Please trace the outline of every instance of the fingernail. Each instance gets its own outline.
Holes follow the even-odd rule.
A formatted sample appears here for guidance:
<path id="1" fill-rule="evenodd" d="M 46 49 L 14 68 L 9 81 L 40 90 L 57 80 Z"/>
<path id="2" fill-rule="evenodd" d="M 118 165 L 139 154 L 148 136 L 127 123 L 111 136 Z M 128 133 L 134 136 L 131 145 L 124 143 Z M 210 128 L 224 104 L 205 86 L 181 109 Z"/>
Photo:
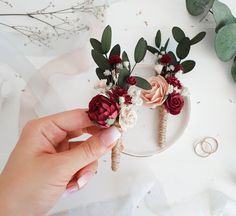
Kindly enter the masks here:
<path id="1" fill-rule="evenodd" d="M 85 186 L 88 182 L 94 175 L 94 173 L 90 172 L 86 172 L 85 174 L 80 177 L 77 181 L 78 187 L 80 189 Z"/>
<path id="2" fill-rule="evenodd" d="M 78 191 L 79 189 L 78 185 L 71 187 L 66 190 L 63 194 L 62 197 L 66 197 Z"/>
<path id="3" fill-rule="evenodd" d="M 102 133 L 100 136 L 101 144 L 106 147 L 109 148 L 112 144 L 113 143 L 120 138 L 121 134 L 119 130 L 115 127 L 114 126 L 107 129 L 103 132 Z"/>

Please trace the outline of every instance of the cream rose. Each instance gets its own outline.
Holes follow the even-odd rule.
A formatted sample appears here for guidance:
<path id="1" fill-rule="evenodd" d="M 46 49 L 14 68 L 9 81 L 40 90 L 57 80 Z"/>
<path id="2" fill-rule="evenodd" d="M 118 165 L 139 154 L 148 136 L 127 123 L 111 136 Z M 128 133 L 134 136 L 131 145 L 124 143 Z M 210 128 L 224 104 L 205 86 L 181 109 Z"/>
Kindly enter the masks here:
<path id="1" fill-rule="evenodd" d="M 160 75 L 158 76 L 149 78 L 149 80 L 148 80 L 152 87 L 152 89 L 147 91 L 143 90 L 141 93 L 141 98 L 143 99 L 144 103 L 144 105 L 150 108 L 155 108 L 163 104 L 166 98 L 167 97 L 165 97 L 168 91 L 169 85 L 165 79 L 161 76 Z"/>
<path id="2" fill-rule="evenodd" d="M 129 105 L 129 107 L 125 106 L 127 107 L 122 107 L 122 109 L 120 111 L 119 120 L 119 124 L 124 131 L 128 128 L 130 128 L 134 127 L 137 121 L 137 113 L 133 110 L 132 109 Z"/>

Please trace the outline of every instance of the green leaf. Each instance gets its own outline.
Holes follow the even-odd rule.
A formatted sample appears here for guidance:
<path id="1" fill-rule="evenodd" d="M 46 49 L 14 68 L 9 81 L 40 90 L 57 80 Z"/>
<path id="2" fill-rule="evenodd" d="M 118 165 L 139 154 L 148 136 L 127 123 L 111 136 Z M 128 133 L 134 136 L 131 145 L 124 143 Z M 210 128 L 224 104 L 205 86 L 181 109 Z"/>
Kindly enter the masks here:
<path id="1" fill-rule="evenodd" d="M 197 44 L 198 43 L 202 40 L 203 40 L 206 35 L 206 32 L 200 32 L 200 33 L 195 36 L 195 37 L 191 39 L 191 45 Z"/>
<path id="2" fill-rule="evenodd" d="M 99 53 L 94 50 L 93 49 L 91 53 L 93 58 L 95 62 L 98 66 L 100 68 L 103 70 L 110 69 L 110 66 L 107 60 L 103 55 Z"/>
<path id="3" fill-rule="evenodd" d="M 98 77 L 100 80 L 104 79 L 108 79 L 107 78 L 104 74 L 104 70 L 100 69 L 101 68 L 96 68 L 96 73 Z"/>
<path id="4" fill-rule="evenodd" d="M 216 36 L 215 41 L 215 49 L 218 57 L 223 61 L 228 61 L 232 59 L 235 56 L 236 52 L 236 23 L 231 24 L 227 25 L 220 29 Z"/>
<path id="5" fill-rule="evenodd" d="M 126 80 L 128 76 L 129 78 L 130 74 L 129 70 L 128 70 L 125 68 L 121 69 L 119 71 L 118 83 L 118 86 L 125 88 L 127 87 L 127 85 Z"/>
<path id="6" fill-rule="evenodd" d="M 194 66 L 195 68 L 196 62 L 191 60 L 188 60 L 181 63 L 181 65 L 182 65 L 184 69 L 183 73 L 187 73 L 191 71 L 192 69 L 193 71 Z"/>
<path id="7" fill-rule="evenodd" d="M 101 42 L 94 38 L 91 38 L 90 41 L 91 45 L 95 51 L 97 51 L 99 53 L 103 54 L 103 51 Z"/>
<path id="8" fill-rule="evenodd" d="M 120 56 L 121 50 L 121 49 L 119 44 L 118 44 L 116 45 L 115 45 L 112 49 L 110 53 L 110 56 L 115 55 L 116 55 Z"/>
<path id="9" fill-rule="evenodd" d="M 146 54 L 147 48 L 147 43 L 145 39 L 143 38 L 141 38 L 138 42 L 135 48 L 134 57 L 136 63 L 140 63 L 144 58 Z"/>
<path id="10" fill-rule="evenodd" d="M 156 46 L 159 48 L 160 48 L 161 42 L 161 32 L 159 29 L 156 34 L 155 41 Z"/>
<path id="11" fill-rule="evenodd" d="M 176 55 L 171 51 L 170 51 L 167 53 L 171 56 L 172 62 L 171 63 L 172 65 L 176 65 L 177 63 Z"/>
<path id="12" fill-rule="evenodd" d="M 233 66 L 232 64 L 231 73 L 233 78 L 236 83 L 236 62 L 234 62 Z"/>
<path id="13" fill-rule="evenodd" d="M 215 19 L 217 27 L 216 28 L 216 32 L 218 32 L 218 30 L 224 26 L 229 24 L 234 23 L 236 22 L 236 18 L 233 16 L 231 11 L 229 7 L 223 3 L 217 0 L 215 0 L 212 10 L 213 10 L 214 19 Z"/>
<path id="14" fill-rule="evenodd" d="M 151 90 L 152 88 L 152 87 L 149 82 L 145 79 L 141 77 L 135 76 L 134 76 L 136 80 L 137 84 L 136 82 L 136 86 L 145 90 Z"/>
<path id="15" fill-rule="evenodd" d="M 102 36 L 101 42 L 103 51 L 104 51 L 104 54 L 107 54 L 109 51 L 111 47 L 112 31 L 110 26 L 108 25 L 105 29 Z"/>
<path id="16" fill-rule="evenodd" d="M 147 46 L 147 50 L 153 54 L 159 53 L 158 54 L 160 53 L 159 50 L 151 46 Z"/>
<path id="17" fill-rule="evenodd" d="M 178 43 L 183 39 L 185 38 L 185 34 L 181 28 L 177 27 L 173 27 L 172 30 L 172 34 L 174 38 Z"/>
<path id="18" fill-rule="evenodd" d="M 187 57 L 189 53 L 191 45 L 191 43 L 190 39 L 186 37 L 186 38 L 183 39 L 178 45 L 176 51 L 177 55 L 179 59 L 183 59 Z"/>
<path id="19" fill-rule="evenodd" d="M 164 50 L 166 51 L 169 44 L 170 38 L 166 41 L 166 42 L 164 46 Z"/>
<path id="20" fill-rule="evenodd" d="M 194 16 L 198 16 L 204 13 L 206 13 L 211 9 L 213 4 L 214 4 L 214 0 L 186 0 L 186 6 L 189 13 Z"/>

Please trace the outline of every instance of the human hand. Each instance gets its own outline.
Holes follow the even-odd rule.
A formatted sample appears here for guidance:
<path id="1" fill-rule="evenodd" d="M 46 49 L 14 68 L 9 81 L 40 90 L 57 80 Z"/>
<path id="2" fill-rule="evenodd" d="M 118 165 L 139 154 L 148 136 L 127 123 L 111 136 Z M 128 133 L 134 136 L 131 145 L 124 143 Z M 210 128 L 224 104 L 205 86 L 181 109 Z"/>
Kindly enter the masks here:
<path id="1" fill-rule="evenodd" d="M 115 142 L 121 135 L 118 129 L 114 127 L 107 129 L 100 129 L 94 126 L 89 119 L 85 110 L 73 110 L 31 121 L 26 125 L 22 132 L 21 136 L 6 165 L 0 177 L 0 215 L 9 216 L 31 216 L 44 215 L 49 211 L 64 192 L 76 191 L 83 187 L 95 173 L 97 168 L 97 159 L 110 150 L 113 146 Z M 84 133 L 88 133 L 92 135 L 89 139 L 83 142 L 69 142 L 70 139 L 81 135 Z"/>

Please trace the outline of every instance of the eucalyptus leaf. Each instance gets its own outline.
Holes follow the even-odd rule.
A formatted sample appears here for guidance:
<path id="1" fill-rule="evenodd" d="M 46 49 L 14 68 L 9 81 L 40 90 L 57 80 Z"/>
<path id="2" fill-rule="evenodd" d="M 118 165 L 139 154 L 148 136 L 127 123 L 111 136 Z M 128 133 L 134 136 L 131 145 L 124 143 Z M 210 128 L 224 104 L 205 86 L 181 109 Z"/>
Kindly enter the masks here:
<path id="1" fill-rule="evenodd" d="M 148 81 L 141 77 L 135 76 L 134 76 L 136 80 L 137 84 L 136 82 L 136 86 L 145 90 L 151 90 L 152 88 L 152 87 Z"/>
<path id="2" fill-rule="evenodd" d="M 116 45 L 115 45 L 112 49 L 110 53 L 110 56 L 116 55 L 120 56 L 121 50 L 120 45 L 118 44 Z"/>
<path id="3" fill-rule="evenodd" d="M 125 88 L 127 87 L 126 79 L 130 76 L 130 74 L 129 70 L 125 69 L 127 68 L 123 68 L 119 70 L 118 85 L 119 86 Z"/>
<path id="4" fill-rule="evenodd" d="M 136 63 L 140 63 L 144 58 L 146 54 L 147 48 L 147 43 L 145 39 L 143 38 L 141 38 L 138 42 L 135 48 L 134 56 L 135 62 Z"/>
<path id="5" fill-rule="evenodd" d="M 130 62 L 130 61 L 126 52 L 124 51 L 123 50 L 122 57 L 123 62 L 126 61 Z"/>
<path id="6" fill-rule="evenodd" d="M 90 41 L 91 45 L 95 51 L 97 51 L 99 53 L 103 54 L 103 50 L 101 42 L 94 38 L 91 38 Z"/>
<path id="7" fill-rule="evenodd" d="M 215 19 L 217 27 L 216 28 L 216 32 L 225 25 L 231 24 L 236 22 L 236 18 L 233 16 L 231 11 L 229 7 L 223 3 L 217 0 L 215 0 L 212 10 L 213 10 L 214 19 Z"/>
<path id="8" fill-rule="evenodd" d="M 160 48 L 161 44 L 161 32 L 159 29 L 156 34 L 155 41 L 156 46 L 159 48 Z"/>
<path id="9" fill-rule="evenodd" d="M 202 40 L 203 40 L 206 35 L 206 32 L 200 32 L 200 33 L 195 36 L 195 37 L 191 39 L 191 45 L 197 44 L 198 43 Z"/>
<path id="10" fill-rule="evenodd" d="M 236 62 L 234 62 L 233 66 L 232 64 L 231 73 L 233 78 L 236 83 Z"/>
<path id="11" fill-rule="evenodd" d="M 181 63 L 181 65 L 182 65 L 184 69 L 183 73 L 187 73 L 191 71 L 192 69 L 193 71 L 194 66 L 195 68 L 196 62 L 192 60 L 188 60 Z"/>
<path id="12" fill-rule="evenodd" d="M 107 54 L 109 51 L 111 47 L 112 33 L 111 27 L 108 25 L 104 30 L 101 41 L 103 52 L 104 50 L 104 54 Z"/>
<path id="13" fill-rule="evenodd" d="M 169 44 L 170 38 L 166 41 L 166 42 L 164 46 L 164 50 L 166 51 Z"/>
<path id="14" fill-rule="evenodd" d="M 147 50 L 153 54 L 159 53 L 158 54 L 160 53 L 159 50 L 154 47 L 150 46 L 147 46 Z"/>
<path id="15" fill-rule="evenodd" d="M 216 36 L 215 41 L 215 49 L 218 57 L 223 61 L 228 61 L 232 59 L 235 56 L 236 52 L 236 23 L 235 23 L 224 26 L 220 29 Z"/>
<path id="16" fill-rule="evenodd" d="M 104 79 L 108 79 L 107 78 L 104 74 L 104 70 L 103 70 L 100 68 L 96 68 L 96 73 L 98 77 L 100 80 Z"/>
<path id="17" fill-rule="evenodd" d="M 210 9 L 214 3 L 214 0 L 186 0 L 186 6 L 189 13 L 194 16 L 198 16 L 204 13 L 207 13 Z"/>
<path id="18" fill-rule="evenodd" d="M 185 34 L 181 28 L 177 27 L 173 27 L 172 30 L 172 34 L 174 38 L 178 43 L 183 39 L 185 38 Z"/>
<path id="19" fill-rule="evenodd" d="M 179 59 L 183 59 L 187 57 L 189 53 L 191 45 L 191 42 L 189 38 L 187 37 L 183 39 L 178 45 L 176 51 L 177 55 Z"/>
<path id="20" fill-rule="evenodd" d="M 91 53 L 93 58 L 95 62 L 98 66 L 100 68 L 103 70 L 110 69 L 110 66 L 107 60 L 103 55 L 99 53 L 94 50 L 93 49 Z"/>

